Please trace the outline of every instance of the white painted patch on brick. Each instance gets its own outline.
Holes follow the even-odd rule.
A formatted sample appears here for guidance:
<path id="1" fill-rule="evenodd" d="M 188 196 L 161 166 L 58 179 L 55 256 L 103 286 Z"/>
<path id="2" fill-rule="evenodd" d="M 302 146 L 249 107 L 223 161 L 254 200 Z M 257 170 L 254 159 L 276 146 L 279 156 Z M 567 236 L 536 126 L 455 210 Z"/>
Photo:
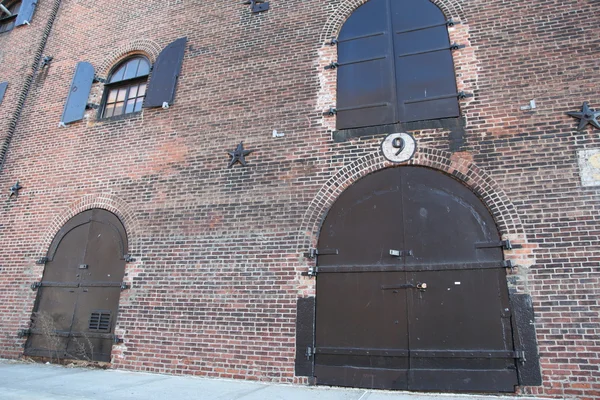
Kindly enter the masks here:
<path id="1" fill-rule="evenodd" d="M 578 151 L 578 158 L 581 181 L 582 186 L 600 186 L 600 149 L 593 149 L 589 150 L 582 150 Z"/>

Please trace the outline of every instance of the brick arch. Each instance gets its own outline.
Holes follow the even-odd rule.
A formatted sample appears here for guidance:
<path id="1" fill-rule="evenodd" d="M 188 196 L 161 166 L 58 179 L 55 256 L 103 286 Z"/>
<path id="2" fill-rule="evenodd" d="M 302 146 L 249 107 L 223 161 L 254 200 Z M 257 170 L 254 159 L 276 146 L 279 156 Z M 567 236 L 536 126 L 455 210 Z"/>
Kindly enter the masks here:
<path id="1" fill-rule="evenodd" d="M 152 64 L 155 62 L 161 50 L 161 48 L 156 42 L 145 39 L 140 39 L 131 41 L 119 47 L 111 52 L 104 60 L 98 68 L 98 73 L 103 77 L 107 76 L 113 66 L 126 57 L 135 54 L 141 54 L 147 56 Z"/>
<path id="2" fill-rule="evenodd" d="M 331 38 L 336 37 L 345 21 L 354 11 L 357 8 L 369 0 L 344 0 L 330 15 L 322 31 L 320 39 L 322 44 L 331 40 Z M 452 18 L 457 21 L 466 22 L 466 19 L 462 7 L 463 0 L 429 0 L 439 7 L 447 18 Z"/>
<path id="3" fill-rule="evenodd" d="M 516 238 L 520 241 L 526 240 L 523 226 L 514 206 L 502 188 L 484 171 L 468 160 L 452 157 L 451 153 L 439 150 L 427 148 L 420 148 L 412 159 L 403 165 L 424 166 L 450 174 L 471 189 L 484 203 L 490 211 L 502 236 Z M 322 186 L 305 213 L 301 225 L 299 240 L 299 252 L 304 252 L 308 248 L 316 245 L 322 223 L 328 211 L 344 190 L 361 178 L 373 172 L 386 168 L 399 166 L 384 158 L 378 150 L 361 158 L 341 169 L 326 182 Z"/>
<path id="4" fill-rule="evenodd" d="M 43 236 L 38 254 L 45 256 L 55 236 L 68 220 L 80 213 L 87 210 L 97 208 L 106 210 L 116 215 L 124 225 L 127 234 L 128 244 L 128 253 L 137 255 L 141 254 L 140 243 L 140 230 L 138 221 L 134 211 L 125 201 L 114 195 L 110 194 L 86 195 L 68 206 L 53 220 Z"/>

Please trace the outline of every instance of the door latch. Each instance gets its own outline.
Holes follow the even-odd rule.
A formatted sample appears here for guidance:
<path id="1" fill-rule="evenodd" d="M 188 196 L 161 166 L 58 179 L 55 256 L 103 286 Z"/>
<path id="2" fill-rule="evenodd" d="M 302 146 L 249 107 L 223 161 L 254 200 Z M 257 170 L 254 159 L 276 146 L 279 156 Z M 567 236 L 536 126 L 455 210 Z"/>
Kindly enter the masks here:
<path id="1" fill-rule="evenodd" d="M 390 255 L 396 257 L 409 256 L 413 256 L 413 251 L 411 250 L 400 250 L 390 249 L 389 252 Z"/>

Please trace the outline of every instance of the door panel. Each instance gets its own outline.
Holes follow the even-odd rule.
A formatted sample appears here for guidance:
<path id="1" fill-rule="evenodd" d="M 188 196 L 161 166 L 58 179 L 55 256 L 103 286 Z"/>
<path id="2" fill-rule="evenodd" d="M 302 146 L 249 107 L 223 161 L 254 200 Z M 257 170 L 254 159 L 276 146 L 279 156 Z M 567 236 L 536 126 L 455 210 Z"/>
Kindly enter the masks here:
<path id="1" fill-rule="evenodd" d="M 47 263 L 36 303 L 33 319 L 32 333 L 26 345 L 25 355 L 87 360 L 92 361 L 110 361 L 110 354 L 113 341 L 119 299 L 125 264 L 124 256 L 127 246 L 125 230 L 116 216 L 104 210 L 96 209 L 86 211 L 72 218 L 57 235 L 50 247 Z"/>
<path id="2" fill-rule="evenodd" d="M 395 389 L 463 391 L 513 391 L 517 382 L 506 278 L 500 248 L 477 248 L 475 243 L 500 241 L 493 218 L 478 198 L 463 185 L 447 175 L 420 167 L 398 167 L 380 171 L 358 181 L 340 196 L 324 220 L 318 249 L 335 249 L 338 253 L 318 256 L 316 286 L 315 376 L 318 384 Z"/>

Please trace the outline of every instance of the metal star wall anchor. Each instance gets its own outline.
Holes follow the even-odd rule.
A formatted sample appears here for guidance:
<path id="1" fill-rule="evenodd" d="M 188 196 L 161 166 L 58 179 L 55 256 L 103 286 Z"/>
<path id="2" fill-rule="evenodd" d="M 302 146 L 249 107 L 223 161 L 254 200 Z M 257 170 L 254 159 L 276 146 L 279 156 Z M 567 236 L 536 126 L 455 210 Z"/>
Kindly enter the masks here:
<path id="1" fill-rule="evenodd" d="M 243 141 L 242 141 L 233 152 L 228 152 L 228 153 L 232 158 L 229 163 L 228 168 L 231 168 L 235 163 L 239 162 L 242 166 L 246 167 L 248 165 L 247 164 L 245 160 L 245 156 L 249 154 L 255 150 L 244 150 L 243 145 Z"/>
<path id="2" fill-rule="evenodd" d="M 19 181 L 17 181 L 9 190 L 9 197 L 10 199 L 13 195 L 17 198 L 19 194 L 19 190 L 23 188 L 22 187 L 19 183 Z"/>
<path id="3" fill-rule="evenodd" d="M 600 130 L 600 122 L 597 120 L 600 116 L 600 112 L 589 108 L 589 102 L 585 101 L 582 106 L 581 112 L 567 112 L 567 115 L 571 116 L 575 118 L 579 119 L 579 124 L 577 130 L 580 131 L 584 130 L 589 123 L 596 128 Z"/>

